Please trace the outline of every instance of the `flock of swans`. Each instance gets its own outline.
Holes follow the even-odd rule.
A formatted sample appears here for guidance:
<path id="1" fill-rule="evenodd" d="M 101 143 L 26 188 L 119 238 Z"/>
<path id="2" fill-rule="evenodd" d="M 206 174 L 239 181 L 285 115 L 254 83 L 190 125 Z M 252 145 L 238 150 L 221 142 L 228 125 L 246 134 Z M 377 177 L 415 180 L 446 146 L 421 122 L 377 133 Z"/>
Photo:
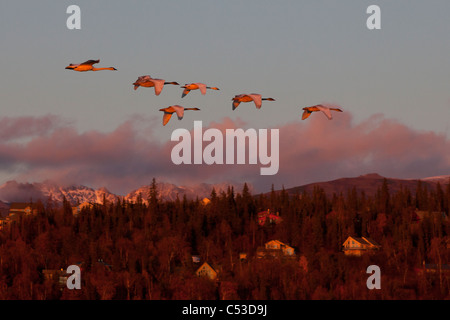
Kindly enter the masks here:
<path id="1" fill-rule="evenodd" d="M 155 93 L 158 96 L 162 92 L 164 85 L 180 85 L 176 82 L 168 82 L 162 79 L 151 78 L 148 74 L 144 76 L 139 76 L 137 80 L 133 83 L 135 91 L 140 87 L 154 87 Z M 232 110 L 235 110 L 241 103 L 250 102 L 254 102 L 256 108 L 260 109 L 262 105 L 262 101 L 276 101 L 272 98 L 262 98 L 261 94 L 251 93 L 253 94 L 239 94 L 232 98 Z M 186 110 L 201 110 L 198 108 L 185 108 L 179 105 L 174 105 L 158 110 L 164 112 L 163 119 L 163 126 L 165 126 L 169 121 L 174 112 L 180 121 L 182 119 Z M 116 71 L 117 69 L 113 67 L 100 68 L 96 68 L 92 65 L 99 63 L 101 60 L 89 60 L 79 64 L 71 64 L 65 68 L 71 70 L 81 72 L 107 70 Z M 321 105 L 317 105 L 303 108 L 302 120 L 306 119 L 314 112 L 321 111 L 330 121 L 332 118 L 331 111 L 344 112 L 339 108 L 332 108 Z M 203 83 L 191 83 L 180 86 L 184 89 L 181 98 L 185 97 L 191 90 L 199 90 L 202 95 L 206 94 L 207 89 L 214 90 L 221 90 L 216 87 L 210 87 Z"/>

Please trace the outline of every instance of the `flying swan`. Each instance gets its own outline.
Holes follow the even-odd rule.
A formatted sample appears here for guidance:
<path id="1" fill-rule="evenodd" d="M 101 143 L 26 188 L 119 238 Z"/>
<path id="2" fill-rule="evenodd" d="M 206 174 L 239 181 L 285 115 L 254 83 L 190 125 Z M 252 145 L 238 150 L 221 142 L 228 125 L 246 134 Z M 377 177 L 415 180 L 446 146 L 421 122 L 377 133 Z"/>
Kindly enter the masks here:
<path id="1" fill-rule="evenodd" d="M 239 94 L 232 98 L 232 110 L 234 110 L 238 107 L 241 102 L 249 102 L 253 101 L 254 102 L 257 109 L 261 109 L 262 101 L 264 100 L 271 101 L 275 101 L 275 99 L 271 98 L 262 98 L 260 94 L 256 94 L 254 93 L 252 94 Z"/>
<path id="2" fill-rule="evenodd" d="M 180 85 L 176 82 L 166 82 L 165 80 L 161 79 L 154 79 L 149 76 L 150 75 L 144 75 L 146 76 L 141 76 L 133 83 L 134 87 L 134 91 L 135 89 L 136 91 L 139 86 L 146 87 L 154 87 L 155 89 L 155 94 L 158 96 L 161 92 L 165 84 Z"/>
<path id="3" fill-rule="evenodd" d="M 199 89 L 202 95 L 205 95 L 207 90 L 207 89 L 216 90 L 220 90 L 219 88 L 215 87 L 210 87 L 203 83 L 192 83 L 188 84 L 184 84 L 186 85 L 181 87 L 185 89 L 184 90 L 181 97 L 185 97 L 191 90 L 195 90 Z"/>
<path id="4" fill-rule="evenodd" d="M 89 60 L 79 64 L 71 64 L 64 69 L 68 69 L 81 72 L 90 71 L 110 70 L 117 70 L 117 69 L 113 67 L 101 68 L 97 68 L 93 67 L 93 64 L 96 64 L 100 62 L 100 60 Z"/>
<path id="5" fill-rule="evenodd" d="M 340 112 L 344 112 L 339 108 L 334 108 L 326 107 L 322 105 L 314 105 L 316 106 L 307 107 L 303 108 L 304 111 L 302 115 L 302 120 L 304 120 L 308 118 L 311 114 L 313 112 L 321 111 L 330 121 L 332 118 L 331 110 Z"/>
<path id="6" fill-rule="evenodd" d="M 164 126 L 168 123 L 171 118 L 173 113 L 176 113 L 178 117 L 179 120 L 183 119 L 184 113 L 184 111 L 189 110 L 200 110 L 200 109 L 195 107 L 193 108 L 185 108 L 181 106 L 177 105 L 173 105 L 165 108 L 160 109 L 159 111 L 163 111 L 164 112 L 163 121 L 163 126 Z"/>

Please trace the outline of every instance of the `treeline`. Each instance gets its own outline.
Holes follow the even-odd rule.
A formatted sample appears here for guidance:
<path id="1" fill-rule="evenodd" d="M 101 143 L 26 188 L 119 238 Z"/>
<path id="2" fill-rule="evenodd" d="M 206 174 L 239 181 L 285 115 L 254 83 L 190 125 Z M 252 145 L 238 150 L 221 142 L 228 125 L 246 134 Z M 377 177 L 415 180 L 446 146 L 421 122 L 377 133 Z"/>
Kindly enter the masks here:
<path id="1" fill-rule="evenodd" d="M 242 190 L 234 190 L 231 186 L 225 193 L 212 190 L 209 203 L 205 204 L 199 199 L 189 200 L 184 197 L 173 201 L 161 201 L 158 196 L 157 182 L 153 180 L 149 199 L 139 199 L 134 203 L 124 202 L 106 203 L 83 209 L 79 215 L 74 216 L 70 205 L 66 200 L 61 208 L 50 199 L 45 203 L 38 203 L 38 213 L 22 217 L 0 231 L 0 299 L 274 299 L 450 299 L 450 274 L 441 268 L 450 263 L 449 236 L 449 221 L 450 185 L 439 185 L 431 191 L 419 183 L 414 194 L 405 188 L 391 194 L 386 179 L 374 197 L 368 196 L 354 189 L 328 198 L 322 189 L 316 187 L 312 192 L 290 195 L 284 190 L 263 195 L 252 195 L 246 184 Z M 45 277 L 44 270 L 59 270 L 78 263 L 81 267 L 82 290 L 70 290 Z M 348 236 L 369 237 L 381 244 L 381 250 L 361 257 L 348 257 L 342 251 L 342 245 Z M 296 249 L 296 259 L 256 259 L 256 250 L 272 239 L 280 240 Z M 369 290 L 365 283 L 370 275 L 365 272 L 369 265 L 378 265 L 381 270 L 381 290 Z M 194 272 L 205 261 L 219 269 L 218 281 L 198 277 Z M 283 220 L 278 224 L 258 225 L 257 214 L 268 209 L 278 213 Z M 424 263 L 441 266 L 425 273 Z M 200 255 L 201 263 L 193 263 L 192 255 Z M 246 259 L 240 259 L 239 253 L 246 253 Z"/>

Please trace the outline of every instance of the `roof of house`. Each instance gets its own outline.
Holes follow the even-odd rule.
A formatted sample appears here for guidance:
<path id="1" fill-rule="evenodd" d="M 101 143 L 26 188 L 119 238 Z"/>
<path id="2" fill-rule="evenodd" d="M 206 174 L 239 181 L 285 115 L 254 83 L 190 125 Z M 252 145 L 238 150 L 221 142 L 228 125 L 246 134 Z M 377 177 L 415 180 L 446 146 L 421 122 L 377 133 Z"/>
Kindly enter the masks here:
<path id="1" fill-rule="evenodd" d="M 271 240 L 265 243 L 266 246 L 268 246 L 266 245 L 272 242 L 276 242 L 280 247 L 281 248 L 283 247 L 287 248 L 291 248 L 295 250 L 295 248 L 282 242 L 278 240 Z M 258 250 L 266 250 L 264 251 L 271 250 L 278 250 L 276 249 L 266 249 L 266 247 L 259 247 L 260 248 L 262 248 Z"/>
<path id="2" fill-rule="evenodd" d="M 205 262 L 198 268 L 197 267 L 196 273 L 198 274 L 200 270 L 204 269 L 208 269 L 213 272 L 214 272 L 217 276 L 219 267 L 215 266 L 211 266 L 209 263 Z"/>
<path id="3" fill-rule="evenodd" d="M 275 242 L 279 244 L 285 246 L 289 246 L 284 243 L 278 240 L 271 240 L 265 243 L 267 244 L 271 242 Z"/>
<path id="4" fill-rule="evenodd" d="M 278 212 L 274 213 L 275 212 L 270 212 L 270 209 L 267 209 L 267 210 L 259 212 L 257 215 L 259 217 L 270 216 L 268 215 L 273 216 L 279 216 L 279 213 Z"/>
<path id="5" fill-rule="evenodd" d="M 282 218 L 280 217 L 278 211 L 276 214 L 271 212 L 270 213 L 268 209 L 267 211 L 263 211 L 258 213 L 258 221 L 259 225 L 263 226 L 268 218 L 273 222 L 278 223 L 282 221 Z"/>
<path id="6" fill-rule="evenodd" d="M 215 271 L 214 269 L 209 263 L 205 262 L 196 270 L 199 270 L 203 268 L 204 267 L 210 268 L 211 269 Z"/>
<path id="7" fill-rule="evenodd" d="M 360 243 L 361 244 L 371 246 L 380 246 L 377 242 L 370 238 L 362 237 L 348 237 L 346 241 L 350 238 Z"/>

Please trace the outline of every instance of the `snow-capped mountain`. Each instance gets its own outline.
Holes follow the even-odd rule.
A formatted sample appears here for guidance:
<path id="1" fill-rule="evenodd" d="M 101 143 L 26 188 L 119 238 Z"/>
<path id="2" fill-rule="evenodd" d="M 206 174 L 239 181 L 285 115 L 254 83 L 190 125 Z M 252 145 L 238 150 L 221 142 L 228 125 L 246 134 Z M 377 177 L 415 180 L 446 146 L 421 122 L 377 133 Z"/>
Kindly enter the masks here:
<path id="1" fill-rule="evenodd" d="M 64 187 L 48 181 L 41 183 L 19 183 L 15 181 L 8 181 L 0 187 L 0 202 L 6 203 L 19 202 L 35 202 L 39 200 L 46 204 L 50 199 L 56 203 L 62 203 L 64 198 L 73 205 L 84 202 L 95 203 L 103 203 L 103 198 L 110 203 L 116 202 L 118 199 L 122 199 L 134 202 L 141 196 L 143 202 L 147 204 L 150 194 L 150 185 L 141 187 L 131 192 L 127 196 L 116 195 L 104 188 L 95 189 L 81 185 Z M 157 182 L 157 189 L 158 197 L 163 200 L 176 200 L 177 195 L 181 201 L 184 195 L 189 199 L 209 197 L 213 188 L 213 186 L 218 194 L 223 191 L 226 192 L 229 186 L 233 186 L 236 193 L 241 192 L 244 184 L 221 183 L 223 184 L 208 184 L 204 183 L 196 186 L 178 186 L 173 184 L 161 182 Z M 250 191 L 252 187 L 249 185 Z"/>
<path id="2" fill-rule="evenodd" d="M 57 203 L 62 203 L 64 198 L 73 205 L 84 202 L 97 203 L 103 203 L 103 197 L 110 202 L 114 202 L 117 200 L 117 196 L 108 191 L 106 188 L 95 189 L 80 185 L 78 186 L 63 187 L 50 182 L 36 183 L 19 183 L 15 181 L 8 181 L 0 187 L 0 200 L 7 203 L 16 202 L 35 202 L 39 200 L 45 203 L 51 199 L 53 201 Z"/>
<path id="3" fill-rule="evenodd" d="M 206 197 L 210 197 L 213 187 L 218 195 L 221 192 L 226 192 L 229 186 L 233 187 L 236 193 L 241 193 L 243 186 L 243 184 L 228 183 L 212 184 L 203 183 L 195 186 L 179 186 L 169 183 L 157 182 L 157 189 L 158 197 L 163 200 L 174 201 L 178 197 L 181 201 L 185 194 L 187 199 L 193 199 L 197 198 L 201 199 Z M 129 193 L 124 199 L 134 203 L 138 199 L 139 195 L 144 203 L 147 203 L 150 196 L 151 185 L 143 186 Z M 249 184 L 250 192 L 252 187 Z"/>
<path id="4" fill-rule="evenodd" d="M 103 203 L 103 199 L 110 203 L 116 202 L 119 199 L 134 202 L 140 197 L 145 204 L 150 196 L 151 185 L 143 186 L 131 192 L 125 196 L 121 195 L 116 195 L 104 188 L 95 189 L 81 185 L 65 187 L 59 185 L 48 181 L 40 183 L 19 183 L 15 181 L 9 181 L 0 186 L 0 214 L 3 208 L 13 202 L 35 202 L 39 200 L 46 204 L 50 199 L 56 203 L 62 203 L 64 198 L 73 205 L 84 202 L 95 203 Z M 158 197 L 163 200 L 175 201 L 177 197 L 182 201 L 184 194 L 189 199 L 210 197 L 213 187 L 218 194 L 225 192 L 231 185 L 234 189 L 235 194 L 242 192 L 243 187 L 243 183 L 230 183 L 210 184 L 204 183 L 192 186 L 178 186 L 174 184 L 157 181 L 157 187 Z M 342 178 L 337 180 L 312 184 L 288 189 L 290 191 L 295 192 L 315 185 L 319 185 L 330 192 L 344 191 L 348 190 L 349 186 L 354 186 L 360 189 L 364 189 L 368 195 L 376 189 L 377 183 L 381 183 L 384 178 L 377 174 L 369 174 L 354 178 Z M 410 186 L 414 188 L 419 180 L 423 181 L 428 184 L 433 185 L 439 182 L 443 185 L 447 185 L 450 180 L 450 175 L 444 175 L 418 179 L 398 179 L 388 178 L 391 190 L 395 191 L 397 186 Z M 252 191 L 252 186 L 248 185 L 250 193 Z"/>

